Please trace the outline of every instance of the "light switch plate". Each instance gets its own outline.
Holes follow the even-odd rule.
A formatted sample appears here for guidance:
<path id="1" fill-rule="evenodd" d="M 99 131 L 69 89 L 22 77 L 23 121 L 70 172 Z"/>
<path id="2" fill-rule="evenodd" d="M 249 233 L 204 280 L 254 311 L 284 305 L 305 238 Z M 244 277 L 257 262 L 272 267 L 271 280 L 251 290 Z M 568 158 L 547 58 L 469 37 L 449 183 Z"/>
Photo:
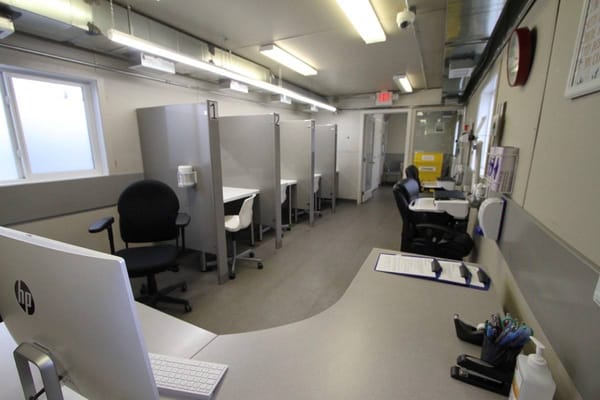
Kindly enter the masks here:
<path id="1" fill-rule="evenodd" d="M 595 302 L 599 307 L 600 305 L 600 276 L 599 278 L 594 292 L 594 296 L 593 297 Z"/>

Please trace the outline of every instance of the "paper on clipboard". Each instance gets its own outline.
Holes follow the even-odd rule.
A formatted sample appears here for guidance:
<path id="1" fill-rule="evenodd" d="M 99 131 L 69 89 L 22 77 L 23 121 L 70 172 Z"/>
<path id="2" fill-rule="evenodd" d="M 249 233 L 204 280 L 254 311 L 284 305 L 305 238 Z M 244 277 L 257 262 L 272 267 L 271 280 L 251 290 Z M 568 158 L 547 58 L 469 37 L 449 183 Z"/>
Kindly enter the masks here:
<path id="1" fill-rule="evenodd" d="M 442 267 L 442 271 L 438 279 L 444 281 L 461 284 L 467 284 L 467 282 L 469 286 L 480 288 L 484 288 L 487 286 L 482 282 L 480 281 L 478 275 L 479 267 L 471 266 L 464 264 L 471 274 L 471 278 L 469 282 L 461 275 L 460 269 L 462 262 L 440 261 L 439 262 Z"/>
<path id="2" fill-rule="evenodd" d="M 467 265 L 467 267 L 470 271 L 472 275 L 470 286 L 481 288 L 485 288 L 486 287 L 485 283 L 481 282 L 479 279 L 478 270 L 479 272 L 479 267 L 476 267 Z"/>
<path id="3" fill-rule="evenodd" d="M 454 283 L 463 284 L 467 283 L 465 278 L 461 275 L 460 270 L 461 262 L 439 261 L 439 263 L 442 267 L 442 271 L 438 279 L 444 281 L 452 282 Z"/>
<path id="4" fill-rule="evenodd" d="M 432 258 L 427 258 L 406 256 L 399 254 L 391 255 L 393 254 L 380 254 L 376 267 L 377 271 L 418 276 L 433 278 L 436 278 L 436 273 L 432 269 Z"/>

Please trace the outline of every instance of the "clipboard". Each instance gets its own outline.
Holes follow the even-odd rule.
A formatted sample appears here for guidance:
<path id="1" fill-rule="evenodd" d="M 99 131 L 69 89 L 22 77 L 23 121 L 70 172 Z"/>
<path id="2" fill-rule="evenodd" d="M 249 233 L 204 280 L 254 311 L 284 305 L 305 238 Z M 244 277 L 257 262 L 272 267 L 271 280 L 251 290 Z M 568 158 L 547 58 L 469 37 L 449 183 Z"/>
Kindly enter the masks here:
<path id="1" fill-rule="evenodd" d="M 396 254 L 380 253 L 375 266 L 376 271 L 413 277 L 432 280 L 440 282 L 482 290 L 488 290 L 491 284 L 491 280 L 485 271 L 479 266 L 472 264 L 467 264 L 461 261 L 443 260 L 430 257 L 424 257 Z"/>

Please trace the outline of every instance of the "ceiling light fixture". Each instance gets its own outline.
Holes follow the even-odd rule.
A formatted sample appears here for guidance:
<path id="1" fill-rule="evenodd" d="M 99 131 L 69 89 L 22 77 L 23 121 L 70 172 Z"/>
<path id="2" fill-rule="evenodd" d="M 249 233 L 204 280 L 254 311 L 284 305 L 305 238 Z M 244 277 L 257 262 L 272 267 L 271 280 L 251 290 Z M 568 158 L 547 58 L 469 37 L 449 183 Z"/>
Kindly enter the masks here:
<path id="1" fill-rule="evenodd" d="M 337 110 L 335 107 L 303 95 L 288 89 L 259 80 L 247 77 L 238 73 L 230 71 L 221 67 L 196 59 L 136 37 L 114 29 L 109 29 L 105 34 L 110 40 L 137 50 L 152 54 L 201 70 L 205 71 L 249 85 L 270 92 L 287 96 L 300 102 L 311 104 L 323 109 L 333 112 Z"/>
<path id="2" fill-rule="evenodd" d="M 409 80 L 407 75 L 403 74 L 399 74 L 401 75 L 394 75 L 393 79 L 397 86 L 405 93 L 409 93 L 413 92 L 413 88 Z"/>
<path id="3" fill-rule="evenodd" d="M 297 72 L 305 76 L 317 75 L 317 70 L 295 56 L 282 49 L 274 44 L 269 44 L 260 47 L 260 53 Z"/>
<path id="4" fill-rule="evenodd" d="M 367 44 L 382 42 L 386 41 L 386 35 L 369 0 L 337 0 L 338 5 L 340 6 L 356 30 Z"/>

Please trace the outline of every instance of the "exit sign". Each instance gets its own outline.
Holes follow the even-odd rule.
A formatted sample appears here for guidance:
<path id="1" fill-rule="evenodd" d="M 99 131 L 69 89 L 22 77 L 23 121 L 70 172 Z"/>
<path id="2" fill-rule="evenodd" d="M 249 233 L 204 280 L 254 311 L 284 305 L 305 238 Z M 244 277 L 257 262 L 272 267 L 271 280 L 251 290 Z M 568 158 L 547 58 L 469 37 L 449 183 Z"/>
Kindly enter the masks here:
<path id="1" fill-rule="evenodd" d="M 376 99 L 376 105 L 379 106 L 388 106 L 392 105 L 393 99 L 393 93 L 390 91 L 380 91 L 382 92 L 377 92 Z"/>

